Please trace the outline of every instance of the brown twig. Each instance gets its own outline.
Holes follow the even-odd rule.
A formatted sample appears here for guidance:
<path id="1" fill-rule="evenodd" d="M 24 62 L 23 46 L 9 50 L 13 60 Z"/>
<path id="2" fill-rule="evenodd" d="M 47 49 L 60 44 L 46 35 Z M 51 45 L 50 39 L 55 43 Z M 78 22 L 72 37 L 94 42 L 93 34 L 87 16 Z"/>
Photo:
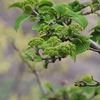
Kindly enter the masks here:
<path id="1" fill-rule="evenodd" d="M 36 77 L 40 87 L 44 95 L 47 95 L 47 93 L 42 83 L 40 76 L 40 72 L 36 70 L 33 74 L 35 74 Z"/>
<path id="2" fill-rule="evenodd" d="M 97 2 L 97 0 L 93 0 L 92 3 L 93 4 Z M 83 9 L 89 6 L 87 5 L 80 8 Z"/>
<path id="3" fill-rule="evenodd" d="M 47 93 L 42 83 L 39 71 L 32 68 L 32 67 L 28 62 L 23 60 L 23 58 L 24 58 L 20 52 L 20 50 L 16 47 L 15 42 L 12 42 L 12 45 L 14 49 L 18 52 L 20 57 L 30 69 L 31 71 L 36 77 L 41 90 L 45 96 L 46 94 L 47 96 Z"/>
<path id="4" fill-rule="evenodd" d="M 96 83 L 94 84 L 90 84 L 83 80 L 79 81 L 80 82 L 75 82 L 74 86 L 75 84 L 75 86 L 84 87 L 88 87 L 86 86 L 91 87 L 93 87 L 100 86 L 100 83 L 92 78 L 94 77 L 92 75 L 91 77 L 92 81 Z"/>
<path id="5" fill-rule="evenodd" d="M 99 10 L 100 10 L 100 6 L 99 6 L 93 10 L 90 11 L 82 14 L 83 15 L 88 15 L 93 13 Z"/>

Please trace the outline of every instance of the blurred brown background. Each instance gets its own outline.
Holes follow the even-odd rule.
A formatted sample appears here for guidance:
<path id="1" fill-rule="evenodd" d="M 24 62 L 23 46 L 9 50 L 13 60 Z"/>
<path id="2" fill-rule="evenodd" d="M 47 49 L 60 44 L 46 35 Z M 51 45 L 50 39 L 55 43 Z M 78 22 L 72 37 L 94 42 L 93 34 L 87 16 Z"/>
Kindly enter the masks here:
<path id="1" fill-rule="evenodd" d="M 31 27 L 35 24 L 28 21 L 27 21 L 19 28 L 18 32 L 15 32 L 14 28 L 13 30 L 13 25 L 16 18 L 20 15 L 21 11 L 19 8 L 8 9 L 8 6 L 13 3 L 17 1 L 22 1 L 20 0 L 0 0 L 0 100 L 39 100 L 40 92 L 40 90 L 36 79 L 35 76 L 30 73 L 26 70 L 26 66 L 27 67 L 21 59 L 18 54 L 14 49 L 12 45 L 11 40 L 14 39 L 15 43 L 16 46 L 22 51 L 26 49 L 27 48 L 27 44 L 30 38 L 36 36 L 37 34 L 37 32 L 31 30 Z M 36 68 L 39 69 L 41 69 L 41 73 L 40 73 L 42 80 L 43 83 L 49 82 L 53 83 L 54 88 L 56 88 L 60 86 L 61 81 L 66 80 L 68 81 L 68 85 L 70 82 L 73 86 L 75 80 L 79 79 L 82 75 L 88 74 L 92 75 L 99 80 L 100 76 L 100 55 L 91 51 L 87 51 L 87 52 L 77 56 L 77 58 L 76 62 L 75 62 L 69 58 L 65 59 L 64 59 L 60 62 L 56 62 L 56 64 L 50 64 L 48 69 L 44 69 L 41 65 L 42 64 L 37 64 Z M 89 21 L 89 24 L 85 31 L 82 34 L 88 35 L 91 28 L 92 27 L 96 25 L 98 18 L 98 17 L 91 14 L 90 16 L 86 16 Z M 66 2 L 66 3 L 73 0 L 62 0 L 64 1 L 59 0 L 55 0 L 55 2 Z M 88 1 L 86 0 L 81 0 L 81 2 Z M 86 12 L 88 9 L 87 7 Z"/>

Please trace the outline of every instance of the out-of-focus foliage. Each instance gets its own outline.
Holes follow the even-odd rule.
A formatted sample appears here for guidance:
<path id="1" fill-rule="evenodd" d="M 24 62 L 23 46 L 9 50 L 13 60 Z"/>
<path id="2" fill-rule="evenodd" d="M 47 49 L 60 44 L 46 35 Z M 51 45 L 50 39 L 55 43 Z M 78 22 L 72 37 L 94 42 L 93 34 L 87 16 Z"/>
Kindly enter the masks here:
<path id="1" fill-rule="evenodd" d="M 1 61 L 0 69 L 0 73 L 4 73 L 4 71 L 8 70 L 10 68 L 10 64 L 13 60 L 14 62 L 14 59 L 12 59 L 13 55 L 13 51 L 11 54 L 12 55 L 7 55 L 7 53 L 8 49 L 11 49 L 7 47 L 9 46 L 7 45 L 11 45 L 10 42 L 14 41 L 12 40 L 16 41 L 15 44 L 16 42 L 16 47 L 17 45 L 20 50 L 24 50 L 27 45 L 28 39 L 30 39 L 32 35 L 33 34 L 29 34 L 31 33 L 25 35 L 25 33 L 24 35 L 21 29 L 16 35 L 16 32 L 12 29 L 14 28 L 10 28 L 12 27 L 6 25 L 5 22 L 0 19 L 0 24 L 1 22 L 0 27 L 0 31 L 1 29 L 0 33 L 1 37 L 0 35 L 0 46 L 1 50 L 0 48 L 0 54 L 3 54 L 1 55 L 0 56 L 0 63 Z"/>

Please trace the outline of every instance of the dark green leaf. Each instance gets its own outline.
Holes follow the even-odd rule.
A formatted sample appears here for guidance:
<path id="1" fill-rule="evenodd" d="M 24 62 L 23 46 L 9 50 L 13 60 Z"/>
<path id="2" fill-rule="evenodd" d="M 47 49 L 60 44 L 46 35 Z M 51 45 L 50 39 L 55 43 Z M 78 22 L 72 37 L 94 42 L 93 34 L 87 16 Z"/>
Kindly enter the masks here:
<path id="1" fill-rule="evenodd" d="M 69 9 L 64 13 L 68 16 L 70 16 L 70 18 L 77 22 L 79 24 L 84 28 L 88 25 L 88 21 L 87 20 L 84 16 L 80 15 L 79 14 L 81 13 L 77 13 Z"/>
<path id="2" fill-rule="evenodd" d="M 43 1 L 39 2 L 39 8 L 43 7 L 44 6 L 48 6 L 52 7 L 53 6 L 53 2 L 52 2 L 49 0 L 41 0 Z"/>
<path id="3" fill-rule="evenodd" d="M 100 37 L 98 40 L 98 44 L 100 45 Z"/>
<path id="4" fill-rule="evenodd" d="M 45 14 L 44 16 L 43 14 L 43 19 L 44 19 L 46 23 L 50 23 L 54 21 L 55 19 L 54 15 L 49 14 Z"/>
<path id="5" fill-rule="evenodd" d="M 71 8 L 73 11 L 79 11 L 80 9 L 80 5 L 79 1 L 76 1 L 76 0 L 68 4 Z"/>
<path id="6" fill-rule="evenodd" d="M 21 2 L 17 2 L 12 4 L 7 8 L 17 7 L 22 8 L 22 3 Z"/>
<path id="7" fill-rule="evenodd" d="M 58 24 L 53 24 L 52 27 L 53 28 L 55 29 L 59 27 L 60 26 L 62 25 Z"/>
<path id="8" fill-rule="evenodd" d="M 40 48 L 50 47 L 51 44 L 47 43 L 48 42 L 44 42 L 39 46 L 37 47 Z"/>
<path id="9" fill-rule="evenodd" d="M 96 30 L 93 30 L 95 31 L 90 34 L 92 35 L 91 39 L 96 42 L 98 41 L 99 38 L 100 40 L 100 32 Z"/>
<path id="10" fill-rule="evenodd" d="M 66 10 L 64 6 L 61 4 L 57 4 L 52 7 L 59 15 L 63 15 L 64 14 Z"/>
<path id="11" fill-rule="evenodd" d="M 77 0 L 74 1 L 69 3 L 68 5 L 72 7 L 80 4 L 79 3 Z"/>
<path id="12" fill-rule="evenodd" d="M 26 55 L 30 55 L 33 54 L 31 55 L 35 54 L 34 51 L 30 50 L 27 50 L 23 53 Z"/>
<path id="13" fill-rule="evenodd" d="M 84 28 L 86 28 L 87 24 L 88 26 L 88 21 L 87 20 L 84 16 L 79 15 L 71 17 L 71 19 L 72 19 L 82 26 Z"/>
<path id="14" fill-rule="evenodd" d="M 40 27 L 43 22 L 41 21 L 37 22 L 32 28 L 32 30 L 39 30 Z"/>
<path id="15" fill-rule="evenodd" d="M 36 18 L 37 17 L 32 17 L 31 19 L 30 17 L 30 22 L 35 22 Z"/>
<path id="16" fill-rule="evenodd" d="M 80 4 L 82 5 L 80 6 L 88 6 L 92 7 L 92 3 L 90 2 L 84 2 Z"/>
<path id="17" fill-rule="evenodd" d="M 73 51 L 72 52 L 69 56 L 75 61 L 76 61 L 76 53 L 77 52 Z"/>
<path id="18" fill-rule="evenodd" d="M 32 59 L 36 62 L 41 62 L 42 60 L 43 59 L 39 56 L 36 56 Z"/>
<path id="19" fill-rule="evenodd" d="M 97 0 L 95 2 L 95 3 L 92 4 L 94 8 L 96 8 L 100 6 L 100 2 Z"/>
<path id="20" fill-rule="evenodd" d="M 47 69 L 48 68 L 49 60 L 45 60 L 44 64 L 44 68 Z"/>
<path id="21" fill-rule="evenodd" d="M 84 41 L 91 38 L 93 36 L 85 36 L 78 34 L 75 35 L 79 38 L 79 39 Z"/>
<path id="22" fill-rule="evenodd" d="M 73 40 L 73 44 L 75 44 L 76 48 L 76 54 L 79 54 L 85 52 L 90 46 L 90 42 L 88 40 L 82 41 L 84 40 L 80 41 L 79 39 L 75 39 Z"/>
<path id="23" fill-rule="evenodd" d="M 30 18 L 31 15 L 22 15 L 18 17 L 15 21 L 14 25 L 14 29 L 17 31 L 21 24 L 27 20 L 29 18 Z"/>
<path id="24" fill-rule="evenodd" d="M 65 13 L 68 17 L 69 16 L 73 17 L 79 15 L 77 13 L 67 7 L 68 11 L 67 9 Z"/>
<path id="25" fill-rule="evenodd" d="M 31 4 L 26 4 L 25 6 L 24 4 L 23 10 L 25 14 L 32 14 L 32 9 Z"/>
<path id="26" fill-rule="evenodd" d="M 32 59 L 32 57 L 30 56 L 26 56 L 25 58 L 24 56 L 24 61 L 31 61 Z"/>
<path id="27" fill-rule="evenodd" d="M 75 11 L 80 11 L 80 5 L 78 5 L 74 7 L 74 11 L 77 12 Z"/>
<path id="28" fill-rule="evenodd" d="M 73 43 L 82 43 L 82 40 L 78 38 L 74 38 L 76 39 L 73 39 Z"/>

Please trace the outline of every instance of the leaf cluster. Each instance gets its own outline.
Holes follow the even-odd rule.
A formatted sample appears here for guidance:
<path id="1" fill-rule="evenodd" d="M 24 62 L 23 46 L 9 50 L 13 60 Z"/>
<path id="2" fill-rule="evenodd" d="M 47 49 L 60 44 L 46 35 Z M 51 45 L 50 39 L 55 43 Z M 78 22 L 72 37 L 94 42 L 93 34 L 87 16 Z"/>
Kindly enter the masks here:
<path id="1" fill-rule="evenodd" d="M 21 2 L 16 2 L 9 6 L 9 8 L 16 7 L 17 7 L 21 8 L 23 12 L 22 13 L 15 21 L 14 28 L 17 31 L 19 27 L 22 23 L 28 19 L 31 21 L 29 22 L 35 22 L 35 23 L 32 28 L 32 30 L 37 30 L 39 34 L 39 37 L 35 37 L 31 39 L 28 43 L 29 48 L 25 51 L 26 56 L 25 59 L 27 61 L 31 61 L 40 62 L 44 60 L 44 66 L 46 69 L 49 63 L 54 63 L 58 58 L 59 62 L 62 58 L 67 58 L 65 57 L 70 56 L 75 62 L 76 60 L 77 53 L 78 54 L 82 53 L 89 49 L 90 45 L 89 37 L 95 41 L 99 41 L 99 29 L 100 23 L 97 24 L 99 25 L 95 27 L 91 30 L 94 30 L 94 32 L 90 34 L 94 37 L 91 38 L 91 36 L 88 37 L 81 34 L 79 33 L 82 31 L 87 27 L 88 23 L 87 19 L 83 16 L 86 15 L 82 13 L 82 9 L 88 6 L 91 8 L 91 12 L 88 13 L 93 13 L 93 9 L 94 11 L 96 7 L 98 8 L 100 4 L 99 2 L 93 2 L 95 3 L 88 2 L 80 3 L 80 2 L 75 0 L 75 1 L 68 3 L 70 4 L 63 3 L 59 4 L 55 4 L 55 3 L 49 0 L 40 0 L 42 1 L 34 0 L 24 0 Z M 96 14 L 99 16 L 99 15 L 97 12 Z"/>
<path id="2" fill-rule="evenodd" d="M 53 2 L 49 0 L 24 0 L 21 2 L 16 2 L 9 6 L 9 8 L 16 7 L 22 9 L 22 13 L 15 21 L 14 25 L 14 29 L 17 31 L 21 24 L 27 20 L 28 20 L 29 18 L 30 22 L 35 23 L 32 28 L 32 30 L 34 30 L 38 31 L 39 35 L 38 37 L 34 37 L 28 41 L 28 47 L 24 52 L 26 56 L 24 59 L 25 61 L 44 62 L 44 68 L 48 68 L 48 63 L 53 63 L 57 60 L 62 61 L 60 60 L 67 57 L 67 56 L 71 57 L 74 61 L 76 61 L 76 57 L 77 55 L 82 53 L 89 49 L 91 44 L 90 43 L 89 39 L 91 39 L 96 42 L 100 43 L 100 21 L 98 21 L 98 25 L 91 29 L 92 32 L 91 32 L 90 36 L 85 36 L 80 33 L 86 28 L 88 24 L 88 20 L 86 19 L 84 15 L 87 15 L 93 13 L 100 17 L 100 13 L 95 13 L 95 11 L 100 10 L 100 2 L 99 0 L 95 0 L 92 2 L 86 2 L 80 3 L 80 2 L 76 0 L 67 4 L 66 3 L 56 4 Z M 71 87 L 67 87 L 69 86 L 59 88 L 56 90 L 54 90 L 51 84 L 46 84 L 46 89 L 48 94 L 41 97 L 41 100 L 90 100 L 99 100 L 97 99 L 100 93 L 100 88 L 98 87 Z M 86 76 L 85 76 L 81 79 L 88 83 L 92 84 L 93 82 L 90 77 Z M 90 12 L 83 13 L 82 10 L 83 9 L 87 7 L 90 7 Z M 77 81 L 77 83 L 79 82 L 81 81 Z"/>

